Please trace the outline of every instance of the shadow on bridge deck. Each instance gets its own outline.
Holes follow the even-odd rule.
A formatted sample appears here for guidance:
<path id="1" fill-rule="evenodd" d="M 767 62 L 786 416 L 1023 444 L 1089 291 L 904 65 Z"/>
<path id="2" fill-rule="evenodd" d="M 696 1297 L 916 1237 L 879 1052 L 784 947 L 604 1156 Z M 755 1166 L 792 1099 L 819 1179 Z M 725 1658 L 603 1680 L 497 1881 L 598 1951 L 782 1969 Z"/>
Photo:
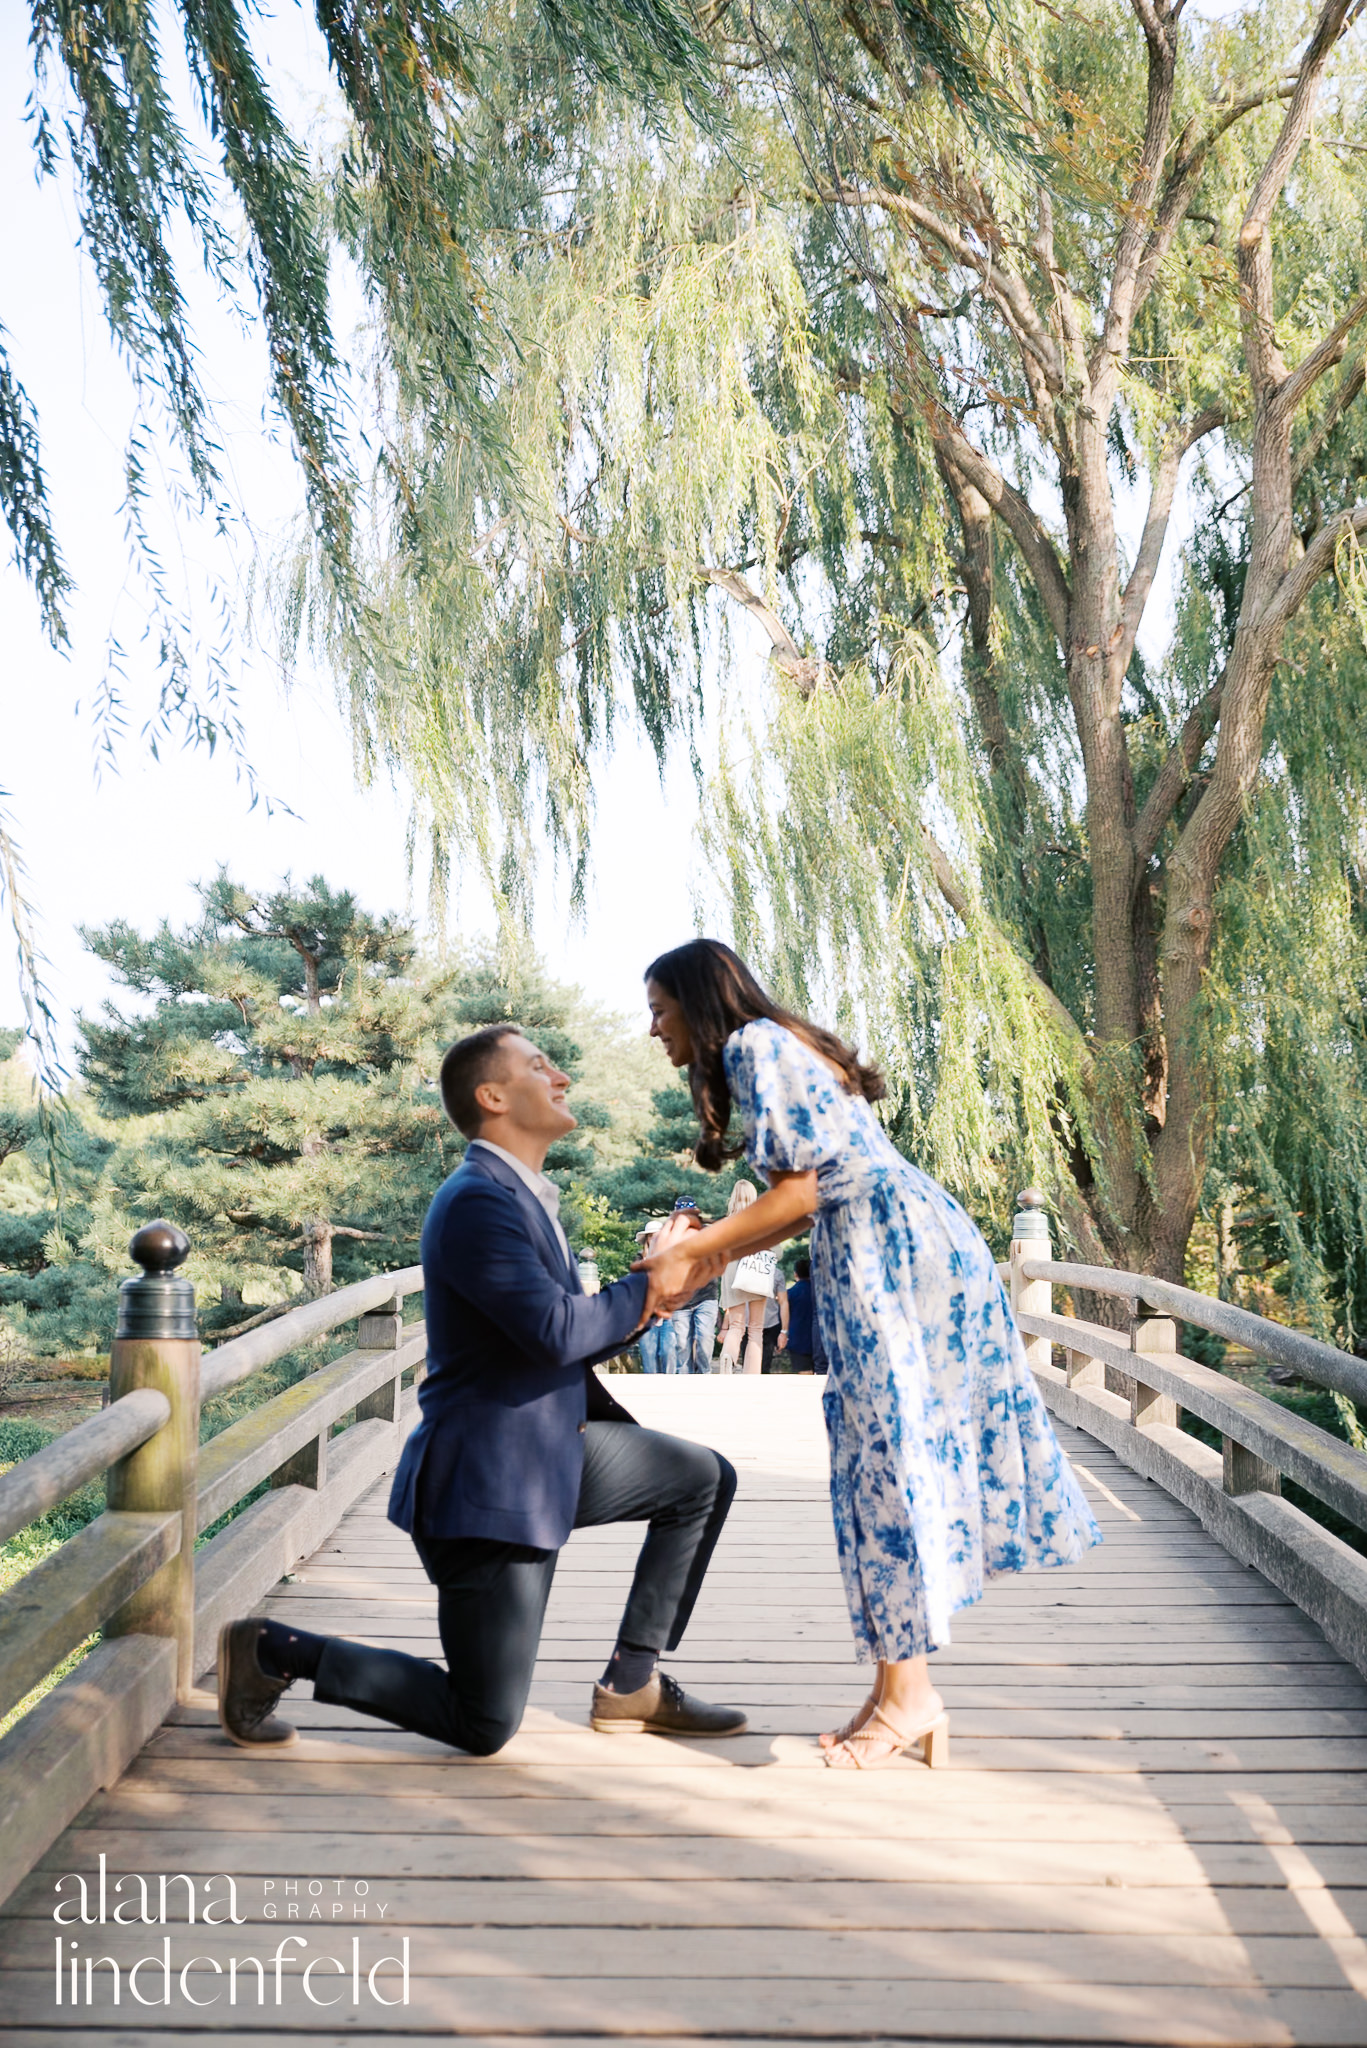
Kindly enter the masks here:
<path id="1" fill-rule="evenodd" d="M 577 1534 L 561 1561 L 527 1724 L 498 1759 L 477 1761 L 311 1701 L 290 1708 L 305 1738 L 286 1755 L 256 1759 L 226 1744 L 207 1705 L 179 1711 L 118 1785 L 94 1801 L 13 1897 L 0 1925 L 7 2043 L 155 2035 L 158 2041 L 414 2038 L 713 2041 L 1361 2044 L 1367 2041 L 1367 1688 L 1293 1605 L 1222 1551 L 1188 1513 L 1080 1434 L 1064 1430 L 1107 1541 L 1077 1569 L 1002 1583 L 959 1619 L 936 1673 L 953 1712 L 953 1766 L 933 1774 L 911 1761 L 865 1776 L 824 1771 L 813 1738 L 861 1697 L 830 1535 L 818 1384 L 806 1379 L 632 1380 L 626 1396 L 643 1421 L 713 1442 L 740 1466 L 741 1493 L 675 1671 L 690 1687 L 749 1709 L 753 1733 L 721 1745 L 593 1735 L 585 1725 L 589 1688 L 611 1643 L 636 1539 L 629 1528 Z M 433 1598 L 408 1542 L 385 1521 L 382 1485 L 269 1602 L 299 1624 L 437 1655 Z M 240 1925 L 184 1925 L 186 1885 L 172 1884 L 167 1925 L 53 1927 L 54 1882 L 69 1871 L 93 1880 L 103 1854 L 110 1890 L 123 1872 L 148 1878 L 154 1920 L 160 1872 L 192 1876 L 201 1915 L 210 1874 L 234 1877 Z M 57 1939 L 78 1962 L 79 2006 L 54 2001 Z M 170 1942 L 169 2004 L 135 2002 L 125 1968 L 141 1955 L 140 1992 L 162 1999 L 164 1939 Z M 108 1956 L 125 1967 L 120 2006 L 112 2005 L 112 1969 L 96 1967 L 87 2005 L 84 1960 Z M 408 2004 L 398 1962 L 366 1974 L 408 1941 Z M 270 1959 L 293 1933 L 279 1983 Z"/>

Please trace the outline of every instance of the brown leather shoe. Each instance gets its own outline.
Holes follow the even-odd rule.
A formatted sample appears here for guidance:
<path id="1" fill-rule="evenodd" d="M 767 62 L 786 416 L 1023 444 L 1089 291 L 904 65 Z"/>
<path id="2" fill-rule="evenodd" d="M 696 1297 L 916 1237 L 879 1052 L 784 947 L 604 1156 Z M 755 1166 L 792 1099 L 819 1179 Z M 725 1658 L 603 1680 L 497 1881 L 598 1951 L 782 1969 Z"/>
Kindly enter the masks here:
<path id="1" fill-rule="evenodd" d="M 219 1720 L 227 1736 L 242 1747 L 281 1748 L 297 1741 L 296 1728 L 275 1716 L 272 1710 L 289 1683 L 263 1672 L 256 1652 L 262 1626 L 259 1619 L 246 1619 L 225 1624 L 219 1634 L 217 1665 Z"/>
<path id="2" fill-rule="evenodd" d="M 747 1716 L 737 1708 L 710 1705 L 686 1693 L 672 1677 L 657 1670 L 645 1686 L 630 1694 L 619 1695 L 595 1683 L 590 1724 L 597 1732 L 656 1732 L 699 1737 L 720 1737 L 741 1734 L 747 1727 Z"/>

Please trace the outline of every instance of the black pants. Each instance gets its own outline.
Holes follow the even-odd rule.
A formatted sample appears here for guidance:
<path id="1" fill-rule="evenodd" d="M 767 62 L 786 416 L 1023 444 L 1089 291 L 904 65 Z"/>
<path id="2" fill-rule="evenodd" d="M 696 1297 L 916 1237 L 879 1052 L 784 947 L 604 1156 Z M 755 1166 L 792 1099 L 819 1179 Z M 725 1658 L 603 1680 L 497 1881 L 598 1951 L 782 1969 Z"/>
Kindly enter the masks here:
<path id="1" fill-rule="evenodd" d="M 480 1756 L 496 1752 L 517 1733 L 525 1708 L 559 1551 L 475 1538 L 437 1538 L 414 1533 L 415 1547 L 438 1593 L 438 1619 L 446 1669 L 427 1659 L 336 1638 L 329 1639 L 318 1666 L 314 1697 L 331 1704 L 346 1705 Z M 704 1446 L 625 1423 L 589 1422 L 586 1429 L 584 1470 L 576 1516 L 577 1528 L 630 1520 L 648 1523 L 618 1635 L 643 1649 L 673 1650 L 683 1634 L 735 1492 L 737 1475 L 727 1460 Z"/>

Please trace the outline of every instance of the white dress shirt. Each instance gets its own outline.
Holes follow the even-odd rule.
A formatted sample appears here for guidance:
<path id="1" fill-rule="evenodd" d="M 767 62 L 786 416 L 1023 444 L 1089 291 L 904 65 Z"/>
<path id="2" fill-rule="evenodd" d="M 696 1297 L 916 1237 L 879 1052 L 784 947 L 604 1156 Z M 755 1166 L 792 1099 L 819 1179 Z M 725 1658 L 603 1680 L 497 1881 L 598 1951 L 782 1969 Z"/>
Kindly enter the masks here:
<path id="1" fill-rule="evenodd" d="M 530 1168 L 521 1160 L 500 1145 L 482 1138 L 470 1140 L 470 1145 L 483 1147 L 504 1161 L 516 1174 L 547 1214 L 563 1254 L 570 1269 L 575 1270 L 575 1262 L 559 1217 L 560 1190 L 549 1177 Z"/>

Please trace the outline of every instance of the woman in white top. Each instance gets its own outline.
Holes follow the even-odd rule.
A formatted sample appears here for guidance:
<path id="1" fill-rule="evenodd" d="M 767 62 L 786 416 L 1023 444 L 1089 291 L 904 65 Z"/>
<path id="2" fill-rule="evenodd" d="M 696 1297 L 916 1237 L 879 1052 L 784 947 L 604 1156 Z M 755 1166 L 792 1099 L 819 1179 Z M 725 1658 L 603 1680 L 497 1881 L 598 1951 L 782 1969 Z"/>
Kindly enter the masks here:
<path id="1" fill-rule="evenodd" d="M 720 1304 L 723 1316 L 720 1370 L 725 1375 L 735 1371 L 743 1338 L 745 1342 L 744 1371 L 748 1374 L 760 1374 L 762 1362 L 762 1336 L 767 1296 L 735 1289 L 733 1285 L 740 1260 L 728 1263 L 720 1282 Z M 728 1205 L 727 1216 L 735 1214 L 756 1200 L 757 1188 L 743 1177 L 735 1182 Z"/>

